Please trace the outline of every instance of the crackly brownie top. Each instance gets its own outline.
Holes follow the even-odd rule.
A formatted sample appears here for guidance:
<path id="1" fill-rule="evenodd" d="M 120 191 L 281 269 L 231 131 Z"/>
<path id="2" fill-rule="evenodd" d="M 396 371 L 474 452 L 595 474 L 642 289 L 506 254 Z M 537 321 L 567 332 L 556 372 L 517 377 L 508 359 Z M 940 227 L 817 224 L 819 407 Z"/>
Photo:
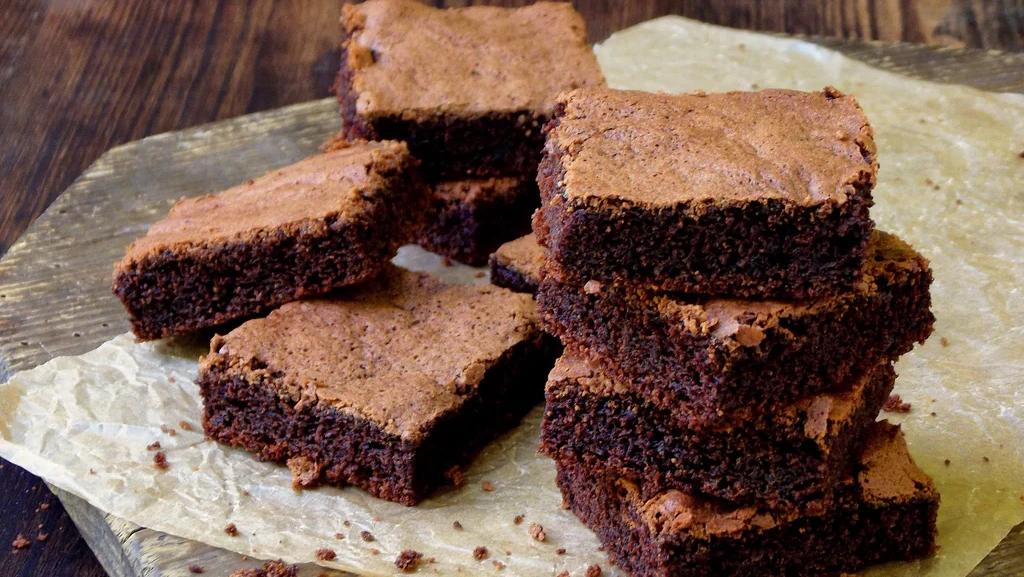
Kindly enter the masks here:
<path id="1" fill-rule="evenodd" d="M 165 218 L 152 225 L 145 236 L 131 245 L 123 262 L 131 262 L 154 252 L 190 246 L 207 246 L 235 240 L 257 239 L 268 231 L 309 221 L 357 216 L 386 184 L 382 175 L 404 168 L 411 158 L 405 143 L 385 141 L 359 143 L 311 157 L 219 193 L 179 201 Z"/>
<path id="2" fill-rule="evenodd" d="M 532 233 L 502 244 L 494 254 L 495 261 L 499 264 L 512 269 L 535 284 L 540 282 L 542 262 L 544 250 L 538 243 L 534 234 Z"/>
<path id="3" fill-rule="evenodd" d="M 721 500 L 670 490 L 665 491 L 645 502 L 641 502 L 638 488 L 628 481 L 618 480 L 619 488 L 638 510 L 653 534 L 672 535 L 688 532 L 690 538 L 707 539 L 714 537 L 740 537 L 747 531 L 769 529 L 789 521 L 795 516 L 791 513 L 765 510 L 750 506 L 737 507 Z M 885 421 L 875 423 L 869 431 L 857 465 L 858 472 L 859 500 L 869 505 L 878 506 L 896 505 L 914 500 L 934 499 L 935 491 L 931 479 L 917 467 L 909 453 L 901 429 Z"/>
<path id="4" fill-rule="evenodd" d="M 492 199 L 518 195 L 526 183 L 524 177 L 504 176 L 473 179 L 468 179 L 436 182 L 432 186 L 432 192 L 437 199 L 449 203 L 461 203 L 474 204 L 478 202 L 485 202 Z"/>
<path id="5" fill-rule="evenodd" d="M 478 7 L 436 9 L 412 0 L 370 0 L 361 4 L 344 6 L 343 24 L 346 32 L 347 66 L 352 72 L 352 88 L 357 94 L 357 113 L 371 115 L 402 115 L 481 114 L 491 112 L 529 112 L 548 115 L 553 111 L 555 94 L 575 87 L 604 85 L 604 79 L 587 39 L 583 18 L 567 3 L 540 2 L 520 8 Z"/>
<path id="6" fill-rule="evenodd" d="M 603 290 L 630 290 L 633 298 L 652 299 L 663 316 L 670 318 L 674 324 L 693 334 L 712 337 L 731 349 L 742 347 L 756 347 L 765 339 L 767 332 L 778 327 L 786 319 L 817 314 L 842 306 L 853 295 L 871 296 L 890 287 L 930 274 L 928 261 L 907 244 L 894 235 L 874 229 L 868 244 L 861 279 L 851 292 L 832 297 L 808 302 L 714 298 L 701 301 L 694 297 L 679 297 L 666 293 L 650 293 L 642 289 L 627 289 L 609 288 L 595 280 L 586 284 L 586 291 L 597 295 Z M 556 276 L 558 270 L 551 270 Z"/>
<path id="7" fill-rule="evenodd" d="M 798 430 L 807 439 L 816 443 L 824 453 L 830 451 L 832 442 L 868 400 L 868 393 L 875 379 L 886 379 L 890 383 L 896 378 L 892 367 L 886 362 L 855 377 L 854 381 L 844 391 L 819 393 L 800 398 L 789 405 L 773 411 L 767 418 L 776 426 Z M 557 361 L 549 375 L 546 387 L 549 393 L 565 391 L 567 387 L 577 387 L 587 394 L 605 397 L 630 395 L 635 387 L 603 371 L 584 357 L 585 352 L 567 349 Z M 687 407 L 678 407 L 679 412 L 685 412 Z"/>
<path id="8" fill-rule="evenodd" d="M 843 203 L 859 189 L 870 189 L 874 184 L 877 167 L 872 129 L 856 100 L 830 87 L 819 93 L 784 90 L 673 95 L 586 87 L 557 96 L 559 124 L 549 134 L 545 153 L 562 155 L 564 193 L 570 201 L 600 202 L 651 207 L 687 205 L 692 212 L 706 210 L 704 203 L 738 203 L 776 199 L 797 205 L 814 206 L 825 203 Z"/>
<path id="9" fill-rule="evenodd" d="M 412 273 L 391 266 L 378 280 L 338 293 L 333 298 L 294 302 L 284 305 L 264 319 L 250 320 L 225 336 L 216 336 L 203 366 L 220 361 L 228 361 L 232 371 L 250 372 L 264 370 L 275 376 L 271 383 L 283 395 L 302 404 L 319 403 L 374 422 L 387 432 L 415 443 L 438 416 L 459 408 L 466 398 L 473 396 L 486 372 L 512 347 L 539 334 L 532 298 L 493 286 L 451 286 L 429 275 Z"/>

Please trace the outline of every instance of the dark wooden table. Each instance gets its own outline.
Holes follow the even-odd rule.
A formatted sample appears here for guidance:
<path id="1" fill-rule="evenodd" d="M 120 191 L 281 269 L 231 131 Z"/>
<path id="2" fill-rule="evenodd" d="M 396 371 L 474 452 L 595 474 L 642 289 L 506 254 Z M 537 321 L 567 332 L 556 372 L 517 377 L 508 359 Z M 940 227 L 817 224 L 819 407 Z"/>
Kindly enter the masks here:
<path id="1" fill-rule="evenodd" d="M 338 64 L 337 39 L 341 0 L 231 0 L 196 2 L 189 0 L 84 0 L 73 3 L 39 0 L 0 0 L 0 254 L 98 156 L 113 146 L 145 136 L 327 96 Z M 592 40 L 599 41 L 613 31 L 667 13 L 678 13 L 715 23 L 772 31 L 947 44 L 1024 51 L 1024 0 L 721 0 L 716 2 L 656 0 L 581 0 L 574 2 L 587 19 Z M 104 573 L 61 506 L 39 479 L 0 459 L 0 576 L 19 575 L 100 577 Z M 20 534 L 32 544 L 16 552 L 11 545 Z M 511 0 L 489 3 L 515 5 L 527 2 Z M 439 1 L 435 4 L 462 5 L 468 3 Z"/>

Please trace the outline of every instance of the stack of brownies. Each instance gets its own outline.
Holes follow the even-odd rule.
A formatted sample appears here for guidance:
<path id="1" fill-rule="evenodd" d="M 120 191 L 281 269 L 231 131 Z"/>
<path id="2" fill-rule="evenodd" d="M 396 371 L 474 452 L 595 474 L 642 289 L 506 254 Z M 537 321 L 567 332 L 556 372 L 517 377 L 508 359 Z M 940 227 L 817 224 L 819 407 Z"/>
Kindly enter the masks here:
<path id="1" fill-rule="evenodd" d="M 868 564 L 925 557 L 933 551 L 938 496 L 929 477 L 913 464 L 899 427 L 875 420 L 894 386 L 893 361 L 931 334 L 929 263 L 896 236 L 875 230 L 868 213 L 878 164 L 871 129 L 856 100 L 830 88 L 814 93 L 778 90 L 744 93 L 666 95 L 595 88 L 560 95 L 538 175 L 543 207 L 534 215 L 534 232 L 545 253 L 537 299 L 542 325 L 561 339 L 566 349 L 548 378 L 541 451 L 556 460 L 559 484 L 568 507 L 597 534 L 615 562 L 634 575 L 811 575 L 854 571 Z"/>
<path id="2" fill-rule="evenodd" d="M 603 75 L 587 42 L 583 18 L 567 3 L 541 2 L 518 9 L 482 7 L 441 10 L 410 0 L 374 0 L 344 7 L 341 67 L 336 86 L 343 117 L 342 140 L 403 140 L 422 163 L 421 170 L 428 182 L 432 204 L 427 224 L 418 241 L 424 248 L 473 266 L 483 265 L 498 245 L 530 231 L 530 216 L 540 203 L 535 177 L 544 141 L 542 128 L 550 118 L 555 94 L 572 88 L 604 85 Z"/>

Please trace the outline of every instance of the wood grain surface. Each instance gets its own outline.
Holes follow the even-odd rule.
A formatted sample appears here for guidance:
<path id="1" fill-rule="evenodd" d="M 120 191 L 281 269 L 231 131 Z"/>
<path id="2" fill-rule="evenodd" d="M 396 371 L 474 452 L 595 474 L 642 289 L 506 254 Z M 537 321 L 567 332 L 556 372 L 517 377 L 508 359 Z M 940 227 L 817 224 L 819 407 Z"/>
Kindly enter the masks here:
<path id="1" fill-rule="evenodd" d="M 0 172 L 0 250 L 1 254 L 73 179 L 108 148 L 149 135 L 327 96 L 337 64 L 337 21 L 341 0 L 274 1 L 86 0 L 76 2 L 0 0 Z M 660 0 L 583 0 L 574 2 L 587 18 L 591 38 L 598 41 L 614 30 L 666 13 L 681 13 L 715 23 L 770 30 L 1023 50 L 1024 46 L 1024 0 L 758 0 L 682 1 Z M 0 460 L 0 575 L 82 575 L 88 577 L 104 575 L 62 508 L 38 479 Z M 971 84 L 986 89 L 1023 91 L 1024 55 L 993 55 L 969 51 L 936 51 L 910 46 L 894 51 L 887 45 L 820 42 L 856 52 L 856 57 L 934 79 Z M 0 296 L 0 344 L 21 346 L 4 324 Z M 7 547 L 21 533 L 33 544 L 17 553 Z M 66 339 L 91 349 L 91 336 L 70 333 Z M 42 275 L 75 279 L 56 266 Z M 91 211 L 86 222 L 101 222 L 106 215 Z M 64 242 L 73 247 L 76 237 L 66 234 Z M 83 514 L 76 517 L 82 522 L 97 521 Z M 40 531 L 47 534 L 47 541 L 35 540 Z M 0 271 L 0 284 L 12 280 Z M 468 2 L 434 2 L 461 6 Z M 523 1 L 490 2 L 514 5 Z M 1014 554 L 1024 556 L 1019 543 Z"/>

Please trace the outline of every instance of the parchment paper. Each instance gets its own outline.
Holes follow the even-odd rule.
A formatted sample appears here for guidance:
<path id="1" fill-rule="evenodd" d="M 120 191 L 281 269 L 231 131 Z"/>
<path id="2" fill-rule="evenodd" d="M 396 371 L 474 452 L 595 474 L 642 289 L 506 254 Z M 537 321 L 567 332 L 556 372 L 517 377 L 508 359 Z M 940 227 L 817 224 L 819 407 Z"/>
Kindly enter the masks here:
<path id="1" fill-rule="evenodd" d="M 880 227 L 907 239 L 933 262 L 936 335 L 900 361 L 896 391 L 914 406 L 908 416 L 883 415 L 902 424 L 916 460 L 934 478 L 943 498 L 939 521 L 940 554 L 930 561 L 874 569 L 870 575 L 964 576 L 1024 515 L 1024 386 L 1024 327 L 1018 319 L 1024 308 L 1024 123 L 1024 98 L 918 81 L 881 71 L 808 43 L 707 26 L 677 18 L 664 18 L 618 33 L 597 48 L 599 60 L 612 86 L 671 91 L 790 87 L 816 91 L 828 83 L 857 96 L 876 129 L 881 169 L 872 213 Z M 330 547 L 339 557 L 330 566 L 372 574 L 393 574 L 395 555 L 409 547 L 437 560 L 429 567 L 443 574 L 496 572 L 493 559 L 506 565 L 502 575 L 552 575 L 564 569 L 578 575 L 593 562 L 611 569 L 595 538 L 560 506 L 551 462 L 535 454 L 540 410 L 535 410 L 519 428 L 490 446 L 474 464 L 462 489 L 444 491 L 414 509 L 377 500 L 355 489 L 291 490 L 288 470 L 203 440 L 200 425 L 201 406 L 193 380 L 205 344 L 177 341 L 137 344 L 126 334 L 81 357 L 58 358 L 0 385 L 0 455 L 111 513 L 141 525 L 257 557 L 309 563 L 318 547 Z M 401 265 L 435 272 L 455 282 L 487 282 L 468 267 L 445 267 L 429 253 L 407 246 L 396 260 Z M 159 440 L 171 467 L 165 471 L 155 469 L 147 445 Z M 526 535 L 529 522 L 542 523 L 549 538 L 541 544 Z M 490 558 L 478 563 L 470 552 L 482 544 L 490 550 Z M 241 533 L 231 538 L 222 530 L 231 521 Z M 371 544 L 358 538 L 364 529 L 376 536 Z M 480 490 L 485 478 L 496 486 L 492 493 Z M 523 525 L 512 524 L 516 514 L 526 514 Z M 177 430 L 175 437 L 161 431 L 161 424 Z"/>

